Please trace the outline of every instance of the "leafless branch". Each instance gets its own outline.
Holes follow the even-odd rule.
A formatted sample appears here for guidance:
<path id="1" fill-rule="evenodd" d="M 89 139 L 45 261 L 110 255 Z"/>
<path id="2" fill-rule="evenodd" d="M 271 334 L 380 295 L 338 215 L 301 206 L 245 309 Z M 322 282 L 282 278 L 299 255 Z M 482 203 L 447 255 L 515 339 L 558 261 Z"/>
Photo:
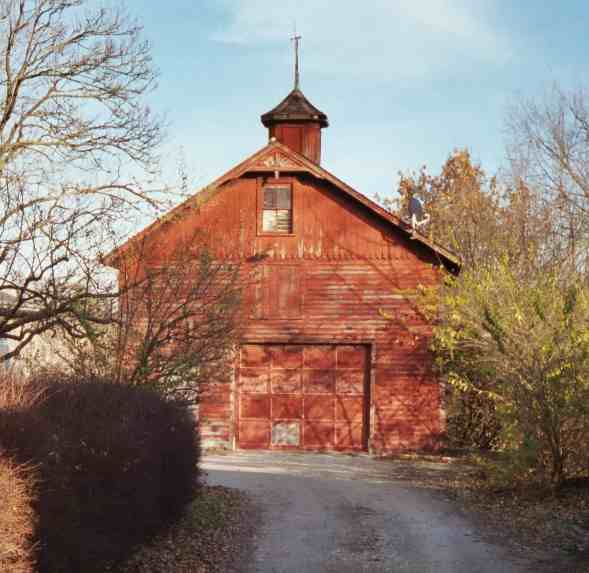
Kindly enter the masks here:
<path id="1" fill-rule="evenodd" d="M 116 297 L 116 287 L 100 268 L 99 255 L 112 249 L 127 229 L 126 224 L 134 214 L 158 205 L 158 197 L 140 183 L 158 172 L 156 151 L 163 135 L 162 121 L 151 113 L 145 99 L 157 82 L 148 44 L 141 39 L 141 27 L 120 9 L 90 8 L 85 0 L 0 0 L 0 336 L 16 342 L 7 358 L 19 352 L 38 334 L 61 326 L 71 333 L 81 332 L 79 322 L 101 324 L 105 321 L 100 313 L 102 297 Z"/>

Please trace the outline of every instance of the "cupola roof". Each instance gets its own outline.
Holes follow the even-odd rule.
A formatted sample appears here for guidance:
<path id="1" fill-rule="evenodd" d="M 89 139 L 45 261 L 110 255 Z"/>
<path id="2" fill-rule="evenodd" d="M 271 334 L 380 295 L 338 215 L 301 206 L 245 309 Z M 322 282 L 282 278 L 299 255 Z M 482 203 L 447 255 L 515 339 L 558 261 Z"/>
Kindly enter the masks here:
<path id="1" fill-rule="evenodd" d="M 299 88 L 295 87 L 276 107 L 261 116 L 261 120 L 264 126 L 269 127 L 274 124 L 279 123 L 294 122 L 298 123 L 305 122 L 319 123 L 322 128 L 328 126 L 328 119 L 326 114 L 322 112 L 317 108 L 307 99 Z"/>

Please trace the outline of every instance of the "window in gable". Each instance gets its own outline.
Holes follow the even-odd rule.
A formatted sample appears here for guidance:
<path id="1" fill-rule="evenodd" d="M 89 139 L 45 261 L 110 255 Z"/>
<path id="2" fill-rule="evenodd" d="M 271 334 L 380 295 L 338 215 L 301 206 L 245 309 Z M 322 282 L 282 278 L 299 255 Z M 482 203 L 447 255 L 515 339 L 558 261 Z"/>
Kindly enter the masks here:
<path id="1" fill-rule="evenodd" d="M 292 186 L 284 184 L 275 184 L 263 186 L 262 217 L 262 221 L 261 228 L 264 233 L 291 234 L 293 230 L 292 203 Z"/>

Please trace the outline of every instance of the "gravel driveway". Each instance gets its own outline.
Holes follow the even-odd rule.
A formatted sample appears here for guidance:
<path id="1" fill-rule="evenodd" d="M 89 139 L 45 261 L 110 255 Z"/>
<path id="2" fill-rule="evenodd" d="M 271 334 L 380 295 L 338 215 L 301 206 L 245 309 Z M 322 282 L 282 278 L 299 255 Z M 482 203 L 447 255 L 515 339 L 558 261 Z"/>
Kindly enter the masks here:
<path id="1" fill-rule="evenodd" d="M 517 559 L 505 549 L 483 541 L 472 524 L 459 516 L 451 504 L 430 492 L 411 487 L 410 483 L 392 479 L 391 464 L 363 455 L 346 455 L 254 452 L 204 457 L 202 467 L 208 473 L 207 483 L 245 490 L 262 511 L 262 521 L 257 535 L 253 563 L 242 563 L 238 570 L 244 573 L 330 572 L 469 573 L 509 573 L 535 571 L 532 563 Z"/>

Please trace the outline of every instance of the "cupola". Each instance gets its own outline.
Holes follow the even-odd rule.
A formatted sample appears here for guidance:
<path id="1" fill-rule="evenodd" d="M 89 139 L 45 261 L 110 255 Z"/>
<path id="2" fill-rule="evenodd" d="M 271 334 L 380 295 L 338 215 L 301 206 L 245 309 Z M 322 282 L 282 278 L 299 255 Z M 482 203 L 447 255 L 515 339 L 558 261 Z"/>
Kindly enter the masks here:
<path id="1" fill-rule="evenodd" d="M 269 139 L 274 138 L 316 163 L 320 165 L 321 153 L 321 129 L 328 126 L 328 120 L 326 115 L 310 103 L 300 89 L 298 53 L 298 42 L 301 37 L 295 35 L 293 39 L 295 43 L 295 78 L 293 90 L 274 108 L 261 116 L 262 124 L 269 129 Z"/>

